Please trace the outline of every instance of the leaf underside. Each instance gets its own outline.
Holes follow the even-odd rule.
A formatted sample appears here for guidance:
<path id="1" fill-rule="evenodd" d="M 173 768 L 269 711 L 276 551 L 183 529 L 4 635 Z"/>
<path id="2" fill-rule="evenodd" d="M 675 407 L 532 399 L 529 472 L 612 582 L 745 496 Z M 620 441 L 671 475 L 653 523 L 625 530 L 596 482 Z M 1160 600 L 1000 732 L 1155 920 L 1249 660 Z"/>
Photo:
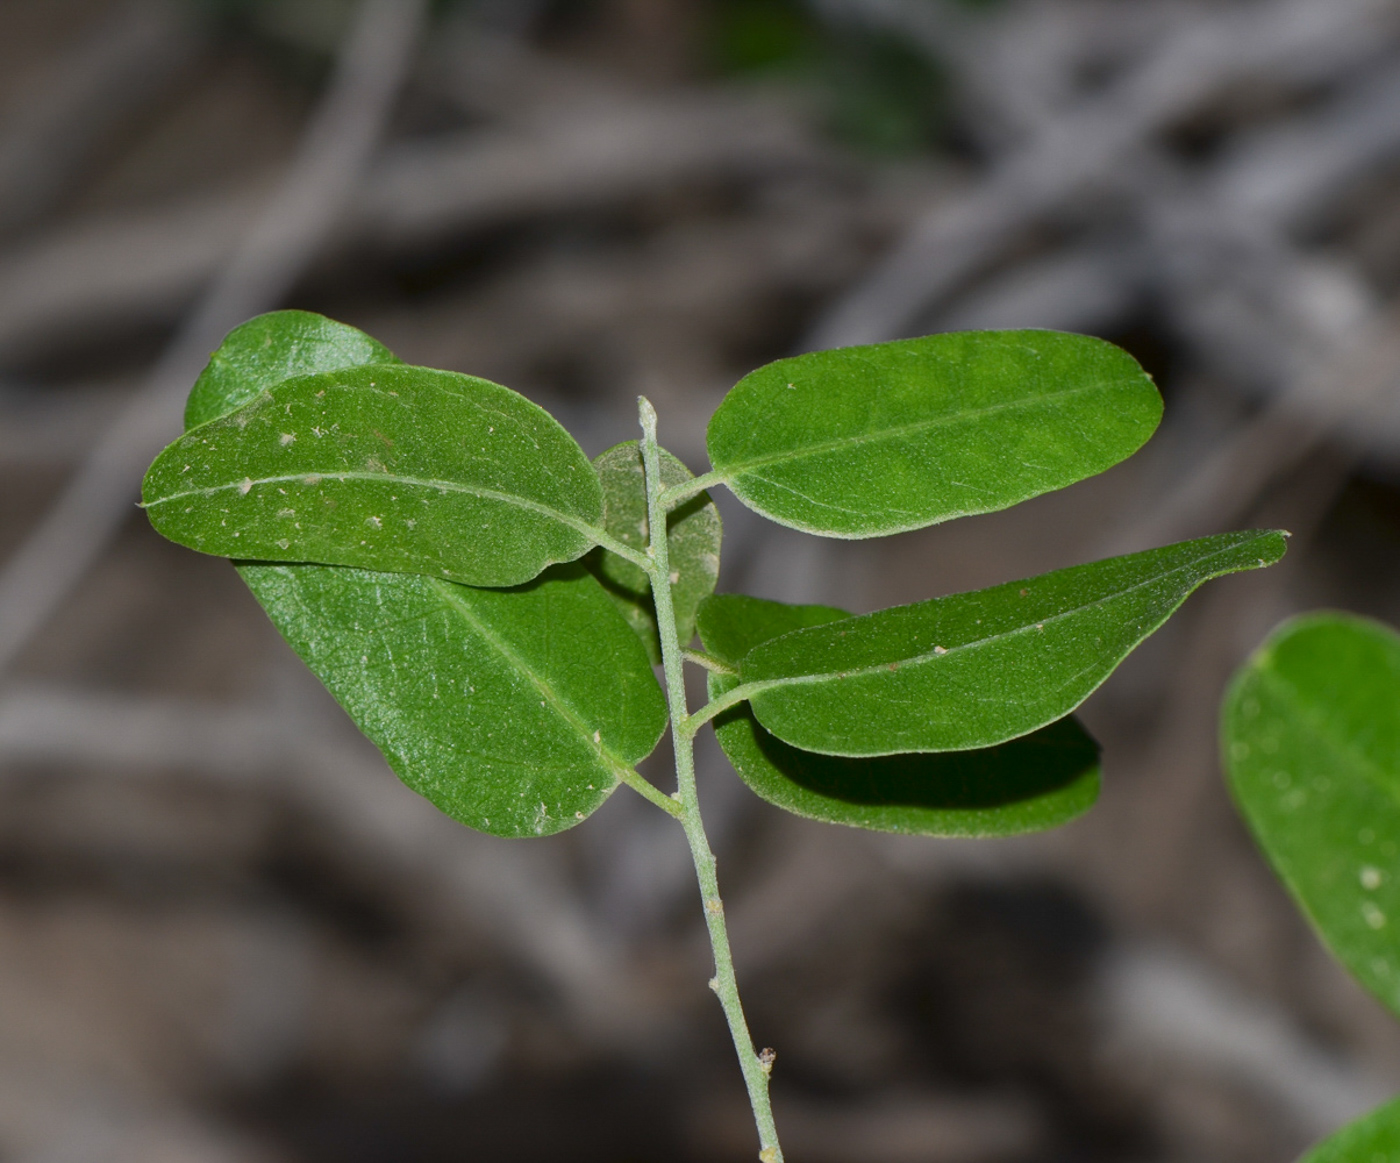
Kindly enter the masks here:
<path id="1" fill-rule="evenodd" d="M 756 646 L 739 661 L 739 677 L 755 689 L 750 701 L 758 721 L 778 738 L 804 750 L 855 757 L 990 747 L 1042 727 L 1070 713 L 1105 680 L 1127 654 L 1165 620 L 1199 584 L 1212 578 L 1273 563 L 1285 552 L 1285 535 L 1270 531 L 1249 531 L 1215 536 L 1052 572 L 1035 578 L 876 612 L 840 623 L 797 630 Z"/>
<path id="2" fill-rule="evenodd" d="M 476 589 L 421 575 L 374 573 L 342 567 L 242 565 L 239 570 L 282 634 L 380 750 L 401 779 L 447 814 L 472 828 L 502 836 L 540 836 L 572 827 L 599 807 L 618 783 L 619 771 L 651 753 L 667 723 L 666 705 L 643 647 L 597 582 L 579 563 L 555 567 L 529 584 L 510 590 Z"/>
<path id="3" fill-rule="evenodd" d="M 1143 370 L 1122 350 L 1097 338 L 1047 331 L 986 331 L 942 334 L 876 345 L 815 353 L 777 361 L 746 376 L 730 391 L 710 421 L 706 442 L 712 465 L 744 504 L 779 523 L 824 536 L 859 538 L 887 535 L 963 516 L 997 510 L 1100 473 L 1135 452 L 1154 431 L 1161 417 L 1161 398 Z"/>
<path id="4" fill-rule="evenodd" d="M 163 535 L 202 552 L 237 558 L 347 565 L 382 571 L 425 573 L 468 584 L 502 586 L 526 582 L 550 564 L 577 559 L 595 543 L 588 532 L 602 517 L 602 495 L 596 472 L 575 441 L 548 413 L 506 387 L 455 373 L 391 364 L 349 368 L 283 381 L 261 391 L 252 403 L 192 430 L 161 453 L 147 474 L 142 494 L 151 522 Z"/>
<path id="5" fill-rule="evenodd" d="M 956 752 L 895 755 L 877 758 L 846 758 L 815 754 L 787 745 L 759 726 L 747 704 L 739 704 L 714 719 L 715 736 L 738 774 L 758 796 L 797 815 L 827 822 L 889 832 L 937 836 L 1007 836 L 1059 826 L 1087 810 L 1097 799 L 1100 781 L 1097 746 L 1077 722 L 1069 717 L 1022 738 L 993 748 Z M 701 608 L 700 631 L 707 651 L 730 663 L 764 640 L 796 629 L 845 619 L 845 611 L 823 606 L 789 606 L 733 594 L 710 598 Z M 739 681 L 733 676 L 710 674 L 709 692 L 712 699 L 729 692 Z"/>
<path id="6" fill-rule="evenodd" d="M 696 612 L 701 601 L 713 592 L 718 577 L 722 531 L 719 510 L 705 492 L 679 505 L 668 516 L 669 556 L 673 577 L 671 593 L 679 643 L 684 646 L 694 637 Z M 603 529 L 627 546 L 644 553 L 648 543 L 648 519 L 644 469 L 638 441 L 627 441 L 609 449 L 593 460 L 604 492 Z M 586 560 L 648 649 L 653 665 L 661 663 L 661 650 L 649 579 L 640 567 L 599 546 Z M 693 479 L 693 475 L 679 459 L 662 449 L 660 453 L 662 485 L 669 487 Z"/>
<path id="7" fill-rule="evenodd" d="M 1388 1102 L 1342 1128 L 1304 1155 L 1298 1163 L 1389 1163 L 1400 1158 L 1400 1098 Z"/>
<path id="8" fill-rule="evenodd" d="M 1222 740 L 1230 787 L 1260 846 L 1332 951 L 1369 990 L 1400 1014 L 1400 759 L 1400 636 L 1382 624 L 1348 614 L 1322 613 L 1297 618 L 1281 626 L 1238 673 L 1224 699 Z"/>

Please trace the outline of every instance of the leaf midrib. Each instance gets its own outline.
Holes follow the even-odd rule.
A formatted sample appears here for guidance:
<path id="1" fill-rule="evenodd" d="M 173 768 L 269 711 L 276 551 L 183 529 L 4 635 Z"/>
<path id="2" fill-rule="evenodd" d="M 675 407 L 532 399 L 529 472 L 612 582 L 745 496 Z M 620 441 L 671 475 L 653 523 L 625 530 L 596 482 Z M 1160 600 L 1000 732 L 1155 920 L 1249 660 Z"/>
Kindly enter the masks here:
<path id="1" fill-rule="evenodd" d="M 451 588 L 453 584 L 434 577 L 427 577 L 428 582 L 440 595 L 446 605 L 471 626 L 484 639 L 515 669 L 532 683 L 559 717 L 576 730 L 586 744 L 592 744 L 591 733 L 587 724 L 564 698 L 514 650 L 472 611 Z M 632 766 L 601 741 L 601 729 L 599 728 L 600 741 L 594 745 L 600 758 L 605 758 L 614 775 L 620 779 L 620 773 Z"/>
<path id="2" fill-rule="evenodd" d="M 1181 565 L 1108 595 L 1006 631 L 947 648 L 941 654 L 933 650 L 911 656 L 844 671 L 828 671 L 815 674 L 756 680 L 742 685 L 752 686 L 754 694 L 784 686 L 804 685 L 862 677 L 888 671 L 892 661 L 902 666 L 917 666 L 931 661 L 944 660 L 959 652 L 979 648 L 989 643 L 1007 639 L 1129 595 L 1142 588 L 1162 581 L 1191 568 L 1240 548 L 1251 543 L 1242 542 Z M 802 633 L 806 628 L 791 633 Z"/>
<path id="3" fill-rule="evenodd" d="M 368 481 L 434 490 L 462 493 L 508 504 L 535 512 L 559 522 L 590 538 L 597 545 L 599 536 L 606 536 L 605 531 L 589 524 L 580 517 L 519 495 L 453 481 L 411 477 L 389 472 L 305 470 L 299 473 L 253 478 L 173 493 L 145 503 L 148 510 L 191 497 L 208 498 L 221 491 L 239 490 L 250 480 L 249 492 L 254 487 L 287 483 L 304 484 L 308 477 L 341 482 L 350 481 Z"/>
<path id="4" fill-rule="evenodd" d="M 727 464 L 724 470 L 725 477 L 735 477 L 766 465 L 816 456 L 840 449 L 872 442 L 893 439 L 960 422 L 1082 394 L 1099 391 L 1111 386 L 1114 381 L 1099 381 L 1090 384 L 977 408 L 944 414 L 909 423 L 846 437 L 839 437 L 817 443 L 804 445 L 794 450 L 784 450 Z"/>

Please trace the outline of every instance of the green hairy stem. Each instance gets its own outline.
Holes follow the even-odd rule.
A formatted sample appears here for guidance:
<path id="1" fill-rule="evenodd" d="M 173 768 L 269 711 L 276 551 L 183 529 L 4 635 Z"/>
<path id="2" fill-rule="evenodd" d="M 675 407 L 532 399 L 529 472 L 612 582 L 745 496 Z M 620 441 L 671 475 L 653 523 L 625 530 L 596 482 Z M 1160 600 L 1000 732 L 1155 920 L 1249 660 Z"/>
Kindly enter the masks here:
<path id="1" fill-rule="evenodd" d="M 667 509 L 663 504 L 656 412 L 644 397 L 639 400 L 648 511 L 649 542 L 647 572 L 650 578 L 660 638 L 675 757 L 680 819 L 688 840 L 701 892 L 704 914 L 715 959 L 715 975 L 709 983 L 720 1001 L 733 1038 L 759 1134 L 761 1163 L 781 1163 L 783 1158 L 769 1097 L 769 1076 L 772 1064 L 771 1052 L 761 1056 L 755 1051 L 740 998 L 717 876 L 716 861 L 705 832 L 696 789 L 693 742 L 683 676 L 684 655 L 679 642 L 671 596 Z"/>

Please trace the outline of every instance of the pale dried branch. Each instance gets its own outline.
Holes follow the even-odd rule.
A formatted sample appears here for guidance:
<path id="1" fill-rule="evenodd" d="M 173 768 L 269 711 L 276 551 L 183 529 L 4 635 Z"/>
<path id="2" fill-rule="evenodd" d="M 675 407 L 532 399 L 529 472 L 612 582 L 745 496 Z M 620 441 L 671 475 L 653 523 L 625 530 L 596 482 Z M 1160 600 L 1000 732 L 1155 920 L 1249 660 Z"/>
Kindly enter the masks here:
<path id="1" fill-rule="evenodd" d="M 937 301 L 1020 238 L 1042 216 L 1111 177 L 1127 152 L 1139 149 L 1153 136 L 1218 95 L 1224 87 L 1309 63 L 1372 58 L 1378 43 L 1394 39 L 1397 8 L 1387 0 L 1347 0 L 1321 5 L 1309 0 L 1284 0 L 1266 7 L 1230 8 L 1191 23 L 1124 78 L 1050 122 L 1025 146 L 1012 151 L 968 197 L 927 214 L 866 280 L 830 308 L 808 333 L 803 346 L 812 349 L 877 341 L 901 335 Z"/>
<path id="2" fill-rule="evenodd" d="M 378 139 L 392 101 L 405 74 L 425 8 L 424 0 L 365 0 L 328 93 L 307 129 L 303 146 L 284 182 L 244 235 L 230 261 L 162 357 L 145 388 L 101 442 L 34 531 L 0 571 L 0 671 L 8 665 L 101 553 L 129 513 L 143 468 L 162 444 L 179 430 L 180 404 L 211 350 L 234 324 L 276 304 L 315 254 L 332 227 Z"/>
<path id="3" fill-rule="evenodd" d="M 95 30 L 57 63 L 0 128 L 0 233 L 14 232 L 46 214 L 114 134 L 167 94 L 197 57 L 202 41 L 186 10 L 162 0 L 137 0 Z"/>
<path id="4" fill-rule="evenodd" d="M 535 129 L 468 131 L 429 142 L 397 145 L 352 189 L 334 239 L 337 248 L 415 249 L 533 218 L 606 209 L 697 183 L 720 186 L 783 173 L 833 169 L 833 158 L 799 130 L 793 118 L 777 108 L 716 93 L 702 93 L 622 107 L 585 108 L 557 116 Z M 265 196 L 261 184 L 136 215 L 70 226 L 51 238 L 36 239 L 0 258 L 0 352 L 12 360 L 63 340 L 78 328 L 166 324 L 229 256 Z"/>
<path id="5" fill-rule="evenodd" d="M 187 778 L 212 779 L 290 799 L 340 835 L 357 860 L 372 852 L 382 867 L 425 886 L 407 894 L 425 903 L 419 909 L 457 929 L 467 924 L 485 928 L 499 945 L 556 989 L 579 1031 L 603 1045 L 634 1046 L 660 1019 L 619 953 L 600 937 L 564 877 L 557 846 L 516 844 L 468 831 L 402 787 L 370 744 L 346 728 L 339 716 L 312 711 L 284 697 L 277 712 L 262 706 L 230 706 L 127 696 L 55 686 L 10 684 L 0 695 L 0 770 L 14 771 L 17 765 L 80 765 L 133 779 L 181 773 Z"/>

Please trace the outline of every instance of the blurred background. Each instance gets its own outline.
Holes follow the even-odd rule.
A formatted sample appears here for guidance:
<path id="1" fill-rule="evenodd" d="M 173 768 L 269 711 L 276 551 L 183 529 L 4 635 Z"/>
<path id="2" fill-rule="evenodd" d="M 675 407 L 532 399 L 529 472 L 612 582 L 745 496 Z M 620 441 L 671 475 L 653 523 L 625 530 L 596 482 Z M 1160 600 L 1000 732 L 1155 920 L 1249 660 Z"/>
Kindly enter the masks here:
<path id="1" fill-rule="evenodd" d="M 1208 585 L 1084 707 L 1105 752 L 1105 793 L 1090 815 L 1049 835 L 973 843 L 870 835 L 789 818 L 752 797 L 707 743 L 699 773 L 755 1038 L 778 1049 L 775 1108 L 792 1163 L 1247 1163 L 1291 1160 L 1306 1144 L 1400 1087 L 1400 1028 L 1331 962 L 1270 875 L 1231 808 L 1216 766 L 1215 710 L 1228 673 L 1283 615 L 1326 604 L 1400 621 L 1400 4 L 1390 0 L 6 0 L 0 3 L 0 1161 L 19 1163 L 304 1163 L 469 1160 L 723 1163 L 754 1158 L 753 1130 L 717 1005 L 689 860 L 678 828 L 625 789 L 581 829 L 544 841 L 502 842 L 456 826 L 398 784 L 278 637 L 228 565 L 162 542 L 133 505 L 141 469 L 178 427 L 184 393 L 224 331 L 250 314 L 286 305 L 321 311 L 370 331 L 408 361 L 472 372 L 512 386 L 559 415 L 591 455 L 635 434 L 635 395 L 657 402 L 664 443 L 700 472 L 705 419 L 732 382 L 762 362 L 802 350 L 962 328 L 1040 326 L 1094 333 L 1126 346 L 1155 376 L 1167 401 L 1163 428 L 1140 455 L 1102 477 L 1012 510 L 873 543 L 821 541 L 769 526 L 719 495 L 727 532 L 721 588 L 869 610 L 1237 526 L 1286 526 L 1295 536 L 1282 566 Z"/>

